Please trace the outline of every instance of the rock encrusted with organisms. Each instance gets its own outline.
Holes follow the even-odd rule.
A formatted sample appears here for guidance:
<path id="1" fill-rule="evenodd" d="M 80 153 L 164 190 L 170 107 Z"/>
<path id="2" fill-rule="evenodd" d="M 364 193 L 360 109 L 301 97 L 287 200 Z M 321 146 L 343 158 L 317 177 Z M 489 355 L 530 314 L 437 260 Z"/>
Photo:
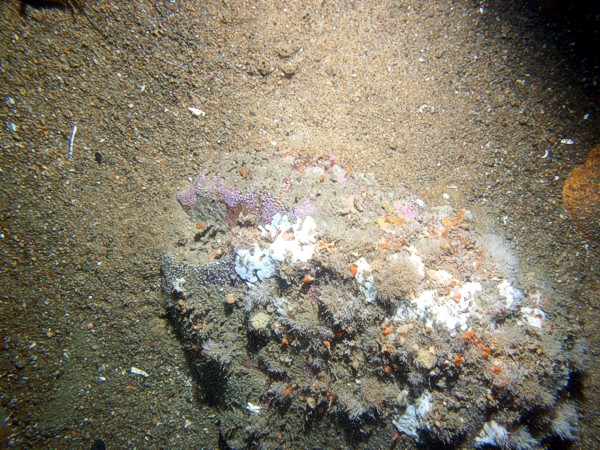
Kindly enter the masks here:
<path id="1" fill-rule="evenodd" d="M 168 310 L 197 378 L 198 399 L 214 408 L 224 444 L 232 448 L 389 447 L 393 435 L 401 447 L 471 446 L 510 448 L 533 448 L 577 439 L 577 413 L 570 381 L 583 370 L 584 351 L 566 341 L 559 326 L 549 326 L 546 309 L 553 301 L 530 280 L 520 278 L 516 259 L 504 238 L 493 239 L 493 248 L 481 244 L 474 215 L 466 209 L 429 205 L 403 188 L 384 189 L 370 175 L 348 173 L 337 159 L 306 153 L 256 154 L 241 163 L 226 156 L 213 172 L 203 171 L 194 185 L 176 196 L 190 217 L 186 231 L 163 259 L 163 288 L 168 297 Z"/>

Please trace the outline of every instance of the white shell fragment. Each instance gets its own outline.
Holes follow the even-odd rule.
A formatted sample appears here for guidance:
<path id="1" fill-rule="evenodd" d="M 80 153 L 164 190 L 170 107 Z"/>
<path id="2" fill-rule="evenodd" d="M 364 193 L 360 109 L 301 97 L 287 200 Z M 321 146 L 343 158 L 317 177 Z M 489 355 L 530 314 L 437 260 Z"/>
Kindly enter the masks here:
<path id="1" fill-rule="evenodd" d="M 199 117 L 205 117 L 206 115 L 206 113 L 202 110 L 196 108 L 190 107 L 188 109 L 194 116 Z"/>
<path id="2" fill-rule="evenodd" d="M 260 412 L 261 408 L 261 407 L 250 402 L 248 402 L 246 408 L 249 411 L 257 414 Z"/>
<path id="3" fill-rule="evenodd" d="M 137 375 L 139 375 L 145 378 L 149 377 L 149 374 L 145 371 L 141 369 L 135 367 L 131 367 L 130 372 L 131 373 Z"/>

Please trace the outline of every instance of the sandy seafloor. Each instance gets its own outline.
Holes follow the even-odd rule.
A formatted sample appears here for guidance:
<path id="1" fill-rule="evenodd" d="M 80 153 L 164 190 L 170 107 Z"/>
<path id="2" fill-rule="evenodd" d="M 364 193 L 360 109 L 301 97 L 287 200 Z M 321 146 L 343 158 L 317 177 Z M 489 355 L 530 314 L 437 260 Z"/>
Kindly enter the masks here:
<path id="1" fill-rule="evenodd" d="M 573 25 L 567 2 L 409 1 L 355 2 L 212 2 L 134 0 L 129 2 L 86 1 L 85 15 L 60 8 L 36 8 L 13 1 L 0 2 L 1 196 L 0 415 L 2 444 L 19 448 L 88 448 L 99 439 L 109 448 L 218 448 L 219 432 L 215 411 L 197 401 L 188 363 L 167 316 L 160 281 L 160 256 L 178 240 L 187 219 L 174 195 L 190 185 L 199 171 L 229 152 L 243 161 L 257 151 L 319 152 L 344 158 L 356 173 L 372 173 L 382 185 L 402 186 L 431 204 L 443 204 L 443 194 L 449 194 L 453 204 L 473 210 L 481 226 L 507 238 L 520 261 L 521 270 L 561 299 L 547 311 L 550 320 L 567 331 L 572 340 L 586 339 L 592 360 L 576 397 L 581 410 L 580 438 L 572 448 L 600 447 L 600 368 L 595 356 L 600 341 L 598 309 L 599 245 L 580 235 L 561 203 L 563 181 L 599 142 L 597 69 L 593 70 L 594 38 L 585 22 Z M 146 371 L 148 378 L 130 373 L 132 366 Z M 74 123 L 78 129 L 69 148 Z M 342 438 L 338 446 L 353 446 Z"/>

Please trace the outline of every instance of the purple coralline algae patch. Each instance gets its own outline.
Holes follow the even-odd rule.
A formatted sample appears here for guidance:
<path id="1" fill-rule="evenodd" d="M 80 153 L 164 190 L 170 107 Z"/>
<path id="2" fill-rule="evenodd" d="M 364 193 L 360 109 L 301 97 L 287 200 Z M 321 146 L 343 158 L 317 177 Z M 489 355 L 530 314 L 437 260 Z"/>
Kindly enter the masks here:
<path id="1" fill-rule="evenodd" d="M 204 170 L 200 174 L 194 186 L 186 190 L 182 190 L 175 195 L 180 204 L 188 211 L 195 208 L 200 198 L 213 198 L 222 202 L 230 212 L 237 209 L 246 213 L 253 213 L 260 217 L 260 222 L 269 223 L 277 213 L 284 212 L 283 207 L 280 201 L 265 190 L 257 190 L 249 188 L 243 191 L 243 192 L 233 187 L 225 186 L 225 182 L 222 178 L 207 176 Z"/>
<path id="2" fill-rule="evenodd" d="M 300 219 L 305 217 L 315 212 L 316 211 L 316 207 L 310 198 L 306 198 L 304 202 L 301 206 L 294 208 L 290 214 L 293 219 Z"/>
<path id="3" fill-rule="evenodd" d="M 193 208 L 197 200 L 197 196 L 195 187 L 188 188 L 190 189 L 180 191 L 176 194 L 176 198 L 183 207 L 189 209 Z"/>
<path id="4" fill-rule="evenodd" d="M 221 200 L 226 204 L 228 208 L 233 208 L 244 202 L 246 196 L 242 195 L 237 189 L 231 188 L 219 187 L 216 191 Z M 253 204 L 248 206 L 254 207 Z"/>
<path id="5" fill-rule="evenodd" d="M 260 207 L 260 217 L 263 222 L 269 223 L 277 213 L 282 212 L 283 207 L 279 201 L 275 198 L 271 196 L 267 191 L 261 191 L 256 193 Z"/>

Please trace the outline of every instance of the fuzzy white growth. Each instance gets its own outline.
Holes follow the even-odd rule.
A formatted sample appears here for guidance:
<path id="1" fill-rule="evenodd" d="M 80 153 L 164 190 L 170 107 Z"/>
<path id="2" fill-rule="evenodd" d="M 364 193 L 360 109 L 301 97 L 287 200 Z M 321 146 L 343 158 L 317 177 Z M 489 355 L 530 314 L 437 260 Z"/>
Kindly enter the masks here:
<path id="1" fill-rule="evenodd" d="M 435 303 L 436 291 L 432 290 L 427 290 L 422 292 L 419 296 L 412 300 L 412 305 L 402 305 L 397 311 L 395 318 L 398 321 L 406 321 L 408 318 L 413 320 L 419 318 L 426 321 L 429 317 L 428 311 L 433 307 Z"/>
<path id="2" fill-rule="evenodd" d="M 251 285 L 244 297 L 244 312 L 250 312 L 255 308 L 259 307 L 263 308 L 272 303 L 278 294 L 277 285 L 275 281 L 272 282 L 267 280 L 259 285 L 255 284 Z"/>
<path id="3" fill-rule="evenodd" d="M 490 260 L 494 262 L 499 272 L 505 277 L 512 278 L 516 272 L 518 267 L 518 260 L 514 254 L 507 239 L 501 236 L 494 234 L 484 234 L 480 241 L 487 256 Z"/>
<path id="4" fill-rule="evenodd" d="M 478 448 L 487 445 L 496 446 L 502 448 L 506 448 L 509 441 L 509 434 L 506 428 L 498 424 L 494 419 L 485 423 L 482 430 L 476 440 L 476 445 Z"/>
<path id="5" fill-rule="evenodd" d="M 425 271 L 430 280 L 439 285 L 446 286 L 450 285 L 453 279 L 452 275 L 448 272 L 444 270 L 437 270 L 429 269 Z"/>
<path id="6" fill-rule="evenodd" d="M 254 283 L 259 280 L 263 280 L 271 277 L 276 274 L 276 266 L 275 262 L 266 251 L 260 248 L 258 244 L 255 244 L 253 252 L 249 249 L 242 248 L 236 250 L 235 271 L 241 278 L 250 283 Z"/>
<path id="7" fill-rule="evenodd" d="M 425 419 L 427 414 L 432 409 L 431 396 L 431 392 L 426 391 L 413 403 L 408 405 L 404 414 L 396 417 L 393 423 L 399 433 L 403 433 L 414 438 L 418 441 L 419 437 L 417 432 L 418 430 L 428 428 L 428 426 Z"/>
<path id="8" fill-rule="evenodd" d="M 279 233 L 269 248 L 269 252 L 272 258 L 279 262 L 283 262 L 287 259 L 293 264 L 297 262 L 306 262 L 311 259 L 315 249 L 316 243 L 316 223 L 312 217 L 306 216 L 303 220 L 299 219 L 295 224 L 290 224 L 287 216 L 278 217 L 278 213 L 273 219 L 270 233 L 273 238 L 273 226 L 277 226 Z M 291 239 L 291 235 L 285 233 L 293 233 L 293 239 Z"/>
<path id="9" fill-rule="evenodd" d="M 407 246 L 407 251 L 408 249 L 409 253 L 408 259 L 416 265 L 419 276 L 422 278 L 425 276 L 425 266 L 421 258 L 418 254 L 417 248 L 412 245 L 408 247 Z"/>
<path id="10" fill-rule="evenodd" d="M 542 329 L 543 326 L 546 320 L 546 316 L 544 311 L 540 308 L 521 307 L 522 320 L 518 322 L 520 326 L 526 324 L 532 327 Z"/>
<path id="11" fill-rule="evenodd" d="M 576 434 L 578 431 L 578 425 L 579 421 L 577 407 L 573 402 L 565 402 L 556 409 L 555 415 L 551 426 L 553 434 L 566 441 L 572 441 L 576 440 Z"/>
<path id="12" fill-rule="evenodd" d="M 473 306 L 475 295 L 482 290 L 481 284 L 477 282 L 467 282 L 457 289 L 453 290 L 450 297 L 437 297 L 437 292 L 433 290 L 428 290 L 424 291 L 416 298 L 411 301 L 412 305 L 404 305 L 399 308 L 395 316 L 395 321 L 404 321 L 408 319 L 420 318 L 430 326 L 434 323 L 443 325 L 451 332 L 458 328 L 465 331 L 468 327 L 468 321 L 471 315 L 470 311 Z"/>
<path id="13" fill-rule="evenodd" d="M 261 281 L 276 275 L 279 264 L 286 262 L 292 263 L 309 261 L 312 257 L 316 246 L 316 224 L 313 218 L 308 216 L 292 224 L 286 215 L 276 214 L 273 218 L 271 223 L 263 227 L 259 227 L 263 237 L 269 237 L 273 240 L 271 244 L 263 247 L 256 243 L 252 249 L 242 248 L 236 250 L 235 271 L 241 278 L 250 283 Z"/>
<path id="14" fill-rule="evenodd" d="M 371 303 L 376 300 L 377 294 L 374 283 L 374 277 L 372 274 L 372 269 L 371 267 L 364 257 L 360 257 L 354 264 L 357 268 L 357 272 L 355 277 L 358 283 L 360 291 L 364 294 L 367 303 Z"/>
<path id="15" fill-rule="evenodd" d="M 445 297 L 443 302 L 434 312 L 436 317 L 436 321 L 443 323 L 449 331 L 454 331 L 457 327 L 464 331 L 468 328 L 468 320 L 471 316 L 470 311 L 473 306 L 475 297 L 478 292 L 482 291 L 482 285 L 478 282 L 467 282 L 462 285 L 451 298 Z"/>
<path id="16" fill-rule="evenodd" d="M 505 304 L 507 309 L 510 310 L 520 305 L 523 294 L 519 290 L 514 288 L 508 280 L 503 280 L 497 287 L 500 296 L 505 298 Z"/>
<path id="17" fill-rule="evenodd" d="M 294 309 L 293 305 L 289 304 L 291 303 L 283 297 L 279 297 L 273 301 L 274 304 L 276 308 L 277 313 L 281 316 L 288 316 Z"/>
<path id="18" fill-rule="evenodd" d="M 508 445 L 510 449 L 523 450 L 530 450 L 539 449 L 540 447 L 538 442 L 530 433 L 525 427 L 522 426 L 510 433 L 510 441 Z"/>
<path id="19" fill-rule="evenodd" d="M 540 448 L 537 440 L 532 437 L 528 430 L 524 427 L 519 427 L 509 433 L 506 428 L 498 424 L 494 419 L 485 423 L 483 428 L 476 440 L 476 447 L 479 448 L 487 446 L 492 446 L 503 449 L 510 450 L 531 450 Z"/>

